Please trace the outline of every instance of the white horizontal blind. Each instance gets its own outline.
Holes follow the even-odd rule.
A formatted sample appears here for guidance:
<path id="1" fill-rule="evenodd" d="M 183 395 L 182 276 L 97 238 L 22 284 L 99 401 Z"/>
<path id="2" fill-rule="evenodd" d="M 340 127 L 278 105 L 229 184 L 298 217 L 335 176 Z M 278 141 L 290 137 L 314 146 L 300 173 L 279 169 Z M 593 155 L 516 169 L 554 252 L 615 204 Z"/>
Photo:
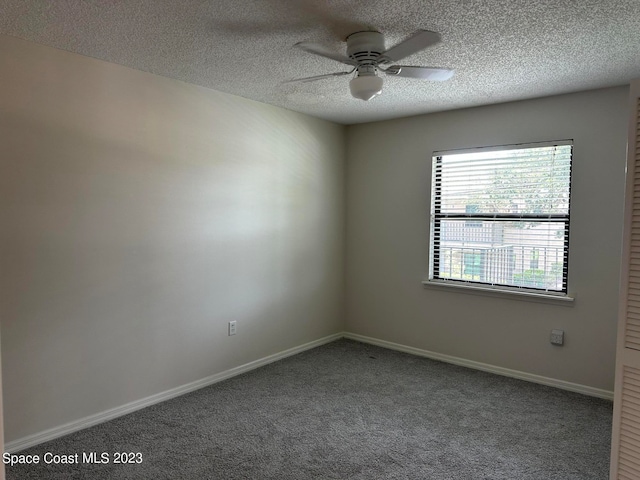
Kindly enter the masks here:
<path id="1" fill-rule="evenodd" d="M 572 141 L 558 142 L 520 146 L 485 148 L 461 152 L 437 152 L 433 158 L 430 267 L 431 279 L 523 289 L 562 294 L 567 294 L 570 189 Z"/>

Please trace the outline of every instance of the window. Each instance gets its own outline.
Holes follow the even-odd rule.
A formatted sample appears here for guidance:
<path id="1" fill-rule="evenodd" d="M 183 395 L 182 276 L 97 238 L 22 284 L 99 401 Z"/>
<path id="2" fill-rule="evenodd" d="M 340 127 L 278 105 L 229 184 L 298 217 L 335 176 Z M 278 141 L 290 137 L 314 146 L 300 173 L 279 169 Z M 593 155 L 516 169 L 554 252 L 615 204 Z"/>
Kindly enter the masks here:
<path id="1" fill-rule="evenodd" d="M 544 143 L 483 148 L 461 151 L 437 152 L 433 154 L 430 248 L 430 281 L 472 286 L 557 295 L 567 295 L 569 232 L 570 183 L 572 152 L 572 140 Z"/>

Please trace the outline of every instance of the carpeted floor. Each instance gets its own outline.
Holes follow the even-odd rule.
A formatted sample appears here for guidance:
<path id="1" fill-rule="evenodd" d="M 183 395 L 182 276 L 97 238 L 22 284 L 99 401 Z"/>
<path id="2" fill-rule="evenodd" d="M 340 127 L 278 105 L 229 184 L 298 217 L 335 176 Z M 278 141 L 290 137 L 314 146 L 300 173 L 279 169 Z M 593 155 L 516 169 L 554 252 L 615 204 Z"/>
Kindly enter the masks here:
<path id="1" fill-rule="evenodd" d="M 290 480 L 320 479 L 521 480 L 603 480 L 608 478 L 612 402 L 443 363 L 342 339 L 192 393 L 19 453 L 78 455 L 79 465 L 34 465 L 7 468 L 7 480 L 56 479 L 221 479 L 267 479 Z M 114 464 L 115 452 L 140 452 L 142 463 Z M 108 464 L 83 463 L 83 453 L 109 454 Z"/>

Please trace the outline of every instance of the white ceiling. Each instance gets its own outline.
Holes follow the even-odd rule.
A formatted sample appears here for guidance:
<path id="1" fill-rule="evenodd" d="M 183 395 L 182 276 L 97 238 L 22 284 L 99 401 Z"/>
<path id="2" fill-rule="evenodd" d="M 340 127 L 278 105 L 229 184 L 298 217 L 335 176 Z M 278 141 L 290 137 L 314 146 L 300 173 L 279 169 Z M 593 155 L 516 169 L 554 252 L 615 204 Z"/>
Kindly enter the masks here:
<path id="1" fill-rule="evenodd" d="M 0 0 L 0 32 L 32 41 L 282 107 L 340 123 L 349 124 L 624 84 L 640 75 L 640 0 L 193 0 L 65 0 Z M 371 29 L 384 33 L 388 48 L 420 29 L 438 31 L 443 42 L 399 63 L 452 68 L 457 74 L 445 83 L 386 76 L 383 94 L 366 103 L 350 97 L 347 76 L 308 83 L 282 84 L 285 80 L 346 70 L 342 64 L 299 50 L 292 45 L 303 40 L 322 43 L 343 54 L 347 34 Z"/>

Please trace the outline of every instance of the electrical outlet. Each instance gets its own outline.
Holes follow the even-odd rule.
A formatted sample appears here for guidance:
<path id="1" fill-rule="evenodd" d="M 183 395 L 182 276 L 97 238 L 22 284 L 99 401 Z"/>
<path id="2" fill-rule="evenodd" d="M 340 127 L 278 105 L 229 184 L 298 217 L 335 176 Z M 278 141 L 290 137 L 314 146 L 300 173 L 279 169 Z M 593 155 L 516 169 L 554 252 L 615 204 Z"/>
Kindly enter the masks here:
<path id="1" fill-rule="evenodd" d="M 234 320 L 235 321 L 230 321 L 228 325 L 228 334 L 229 336 L 236 335 L 236 321 Z"/>
<path id="2" fill-rule="evenodd" d="M 551 331 L 550 342 L 551 344 L 561 346 L 564 344 L 564 331 L 562 330 L 553 330 Z"/>

